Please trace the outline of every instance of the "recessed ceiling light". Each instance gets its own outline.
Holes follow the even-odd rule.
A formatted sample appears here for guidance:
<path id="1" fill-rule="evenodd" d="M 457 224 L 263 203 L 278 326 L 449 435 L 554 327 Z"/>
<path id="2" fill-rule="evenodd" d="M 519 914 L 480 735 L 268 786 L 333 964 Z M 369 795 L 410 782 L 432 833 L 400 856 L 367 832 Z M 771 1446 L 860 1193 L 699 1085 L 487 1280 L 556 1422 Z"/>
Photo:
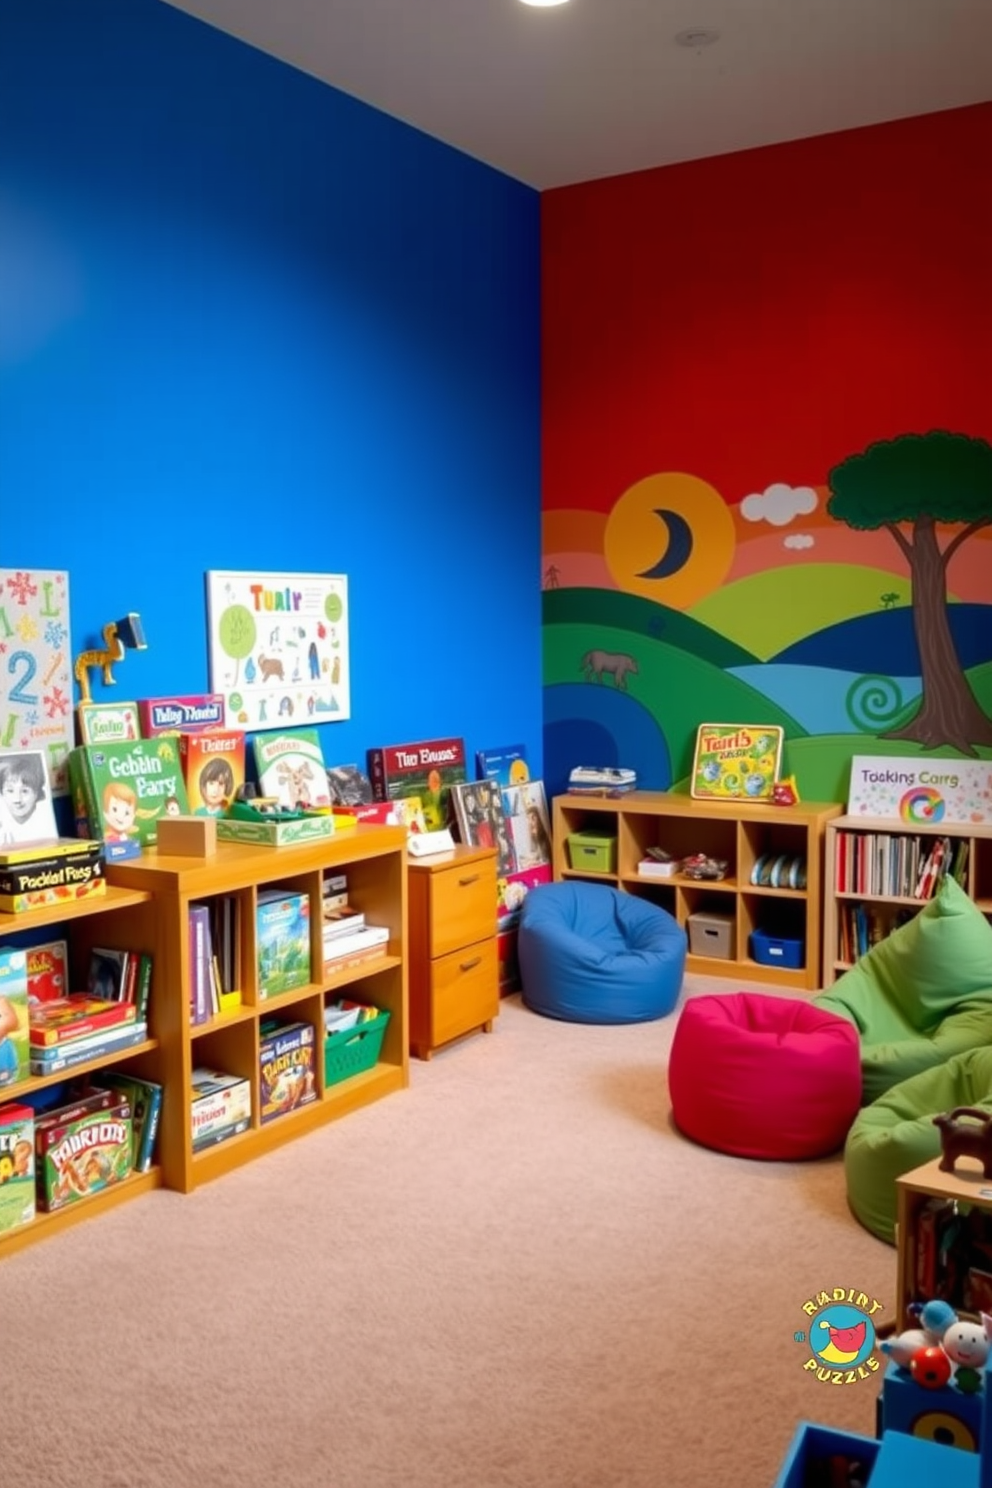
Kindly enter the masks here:
<path id="1" fill-rule="evenodd" d="M 567 3 L 567 0 L 520 0 L 523 4 L 537 8 L 538 7 L 542 8 L 555 6 Z"/>
<path id="2" fill-rule="evenodd" d="M 693 49 L 708 46 L 718 41 L 720 32 L 704 28 L 692 28 L 679 33 L 675 37 L 676 43 L 684 47 Z"/>

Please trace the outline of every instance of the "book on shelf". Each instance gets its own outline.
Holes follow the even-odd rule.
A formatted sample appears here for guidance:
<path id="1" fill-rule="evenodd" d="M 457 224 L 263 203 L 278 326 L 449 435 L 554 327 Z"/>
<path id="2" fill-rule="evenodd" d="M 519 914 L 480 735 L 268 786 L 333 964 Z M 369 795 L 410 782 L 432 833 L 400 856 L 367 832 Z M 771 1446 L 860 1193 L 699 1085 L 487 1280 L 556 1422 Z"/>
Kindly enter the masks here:
<path id="1" fill-rule="evenodd" d="M 144 1172 L 151 1168 L 159 1124 L 163 1094 L 163 1088 L 160 1084 L 115 1071 L 100 1074 L 101 1083 L 113 1090 L 119 1091 L 130 1103 L 132 1114 L 132 1167 L 135 1172 Z"/>
<path id="2" fill-rule="evenodd" d="M 69 752 L 69 783 L 77 803 L 77 822 L 81 810 L 90 835 L 103 841 L 108 861 L 131 856 L 156 842 L 158 820 L 168 811 L 188 815 L 189 807 L 176 738 L 164 735 L 155 739 L 82 746 Z"/>
<path id="3" fill-rule="evenodd" d="M 137 1021 L 79 1038 L 61 1045 L 32 1047 L 30 1059 L 30 1072 L 34 1075 L 44 1075 L 70 1070 L 86 1062 L 110 1058 L 137 1046 L 148 1039 L 147 1024 Z"/>
<path id="4" fill-rule="evenodd" d="M 323 950 L 325 969 L 332 972 L 344 969 L 344 963 L 362 964 L 352 958 L 373 959 L 373 953 L 378 956 L 386 955 L 388 949 L 389 929 L 385 926 L 367 926 L 323 940 Z"/>
<path id="5" fill-rule="evenodd" d="M 87 982 L 87 991 L 91 997 L 108 1001 L 126 1001 L 129 952 L 113 948 L 95 947 L 91 953 Z"/>
<path id="6" fill-rule="evenodd" d="M 365 927 L 365 913 L 346 904 L 338 906 L 328 907 L 325 900 L 322 906 L 322 933 L 325 944 L 336 936 L 348 934 Z"/>
<path id="7" fill-rule="evenodd" d="M 298 728 L 293 730 L 258 733 L 253 738 L 253 753 L 262 795 L 277 800 L 283 809 L 329 809 L 331 805 L 330 789 L 319 734 L 315 728 Z"/>
<path id="8" fill-rule="evenodd" d="M 65 1044 L 92 1034 L 104 1034 L 106 1030 L 133 1024 L 136 1020 L 136 1008 L 133 1003 L 91 995 L 87 993 L 69 993 L 63 998 L 33 1005 L 29 1010 L 29 1038 L 32 1049 Z"/>
<path id="9" fill-rule="evenodd" d="M 263 998 L 304 986 L 311 981 L 310 952 L 310 903 L 307 894 L 289 889 L 275 887 L 259 891 L 257 898 L 256 921 L 257 983 L 259 996 Z"/>
<path id="10" fill-rule="evenodd" d="M 209 906 L 205 901 L 190 902 L 188 909 L 189 929 L 189 986 L 190 1020 L 194 1025 L 205 1023 L 219 1011 L 219 1002 L 215 1002 L 213 976 L 211 967 L 212 953 L 212 942 Z"/>
<path id="11" fill-rule="evenodd" d="M 530 771 L 527 761 L 525 745 L 521 744 L 514 744 L 491 749 L 481 749 L 476 751 L 475 759 L 477 779 L 494 779 L 501 788 L 514 784 L 520 784 L 530 780 Z"/>
<path id="12" fill-rule="evenodd" d="M 69 990 L 68 943 L 63 937 L 26 948 L 28 996 L 29 1004 L 51 1001 L 65 996 Z"/>
<path id="13" fill-rule="evenodd" d="M 470 782 L 458 782 L 451 786 L 450 797 L 459 838 L 462 843 L 477 847 L 497 849 L 499 876 L 505 876 L 516 870 L 517 862 L 506 819 L 500 787 L 495 780 L 487 778 Z"/>
<path id="14" fill-rule="evenodd" d="M 966 886 L 970 847 L 968 839 L 930 834 L 896 833 L 842 829 L 836 832 L 835 851 L 835 887 L 837 892 L 925 900 L 933 897 L 945 875 L 953 876 L 962 887 Z"/>
<path id="15" fill-rule="evenodd" d="M 467 780 L 464 740 L 460 738 L 447 738 L 371 748 L 367 752 L 368 771 L 375 801 L 388 801 L 411 796 L 419 796 L 427 831 L 441 830 L 449 825 L 450 801 L 450 786 Z"/>

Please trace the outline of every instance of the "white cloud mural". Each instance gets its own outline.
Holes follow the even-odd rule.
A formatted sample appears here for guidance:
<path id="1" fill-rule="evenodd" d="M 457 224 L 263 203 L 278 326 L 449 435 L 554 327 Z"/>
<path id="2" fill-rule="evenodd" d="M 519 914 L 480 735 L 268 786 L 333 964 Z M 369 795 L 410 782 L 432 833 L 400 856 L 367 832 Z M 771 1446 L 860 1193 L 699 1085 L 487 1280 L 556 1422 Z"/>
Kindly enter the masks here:
<path id="1" fill-rule="evenodd" d="M 743 518 L 751 523 L 765 521 L 776 527 L 786 526 L 800 516 L 808 515 L 815 511 L 818 503 L 817 491 L 810 487 L 792 487 L 784 483 L 773 483 L 762 493 L 749 494 L 741 502 L 740 511 Z"/>
<path id="2" fill-rule="evenodd" d="M 816 543 L 813 535 L 797 533 L 786 536 L 783 540 L 783 547 L 790 549 L 806 549 L 811 548 Z"/>

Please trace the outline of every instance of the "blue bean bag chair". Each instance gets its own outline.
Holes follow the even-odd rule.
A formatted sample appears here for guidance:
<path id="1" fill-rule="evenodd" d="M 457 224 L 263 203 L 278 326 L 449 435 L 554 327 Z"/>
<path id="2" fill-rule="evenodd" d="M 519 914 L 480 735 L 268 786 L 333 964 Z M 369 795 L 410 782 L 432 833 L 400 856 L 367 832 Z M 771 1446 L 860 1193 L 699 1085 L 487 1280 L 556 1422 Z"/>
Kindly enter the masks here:
<path id="1" fill-rule="evenodd" d="M 524 1004 L 538 1013 L 563 1020 L 586 1023 L 613 1024 L 653 1020 L 671 1012 L 677 1002 L 683 979 L 687 947 L 685 931 L 668 912 L 644 899 L 604 886 L 576 880 L 533 888 L 522 904 L 518 936 L 518 953 Z"/>

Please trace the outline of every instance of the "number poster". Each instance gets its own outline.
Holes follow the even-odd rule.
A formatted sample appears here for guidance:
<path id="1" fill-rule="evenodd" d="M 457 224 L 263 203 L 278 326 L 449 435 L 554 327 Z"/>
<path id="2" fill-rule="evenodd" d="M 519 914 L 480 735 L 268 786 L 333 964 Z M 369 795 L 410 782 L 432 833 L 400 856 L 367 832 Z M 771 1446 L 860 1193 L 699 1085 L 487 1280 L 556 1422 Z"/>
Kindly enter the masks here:
<path id="1" fill-rule="evenodd" d="M 291 727 L 346 720 L 350 715 L 347 579 L 342 575 L 210 571 L 207 575 L 210 688 L 225 699 L 225 726 L 245 730 Z"/>
<path id="2" fill-rule="evenodd" d="M 59 571 L 0 569 L 0 749 L 43 750 L 54 795 L 68 794 L 66 760 L 75 743 L 74 728 L 68 573 Z"/>

